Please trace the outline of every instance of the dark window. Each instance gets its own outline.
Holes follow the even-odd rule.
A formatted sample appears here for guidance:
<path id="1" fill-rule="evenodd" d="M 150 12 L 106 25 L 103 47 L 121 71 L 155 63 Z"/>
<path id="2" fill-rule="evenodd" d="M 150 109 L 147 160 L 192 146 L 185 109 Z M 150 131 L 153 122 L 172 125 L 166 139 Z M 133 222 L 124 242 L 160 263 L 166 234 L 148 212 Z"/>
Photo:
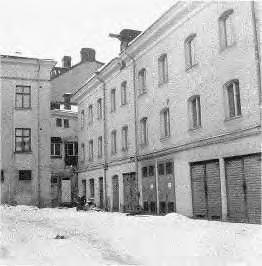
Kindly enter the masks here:
<path id="1" fill-rule="evenodd" d="M 126 105 L 127 103 L 127 83 L 125 80 L 123 83 L 122 81 L 121 88 L 121 105 Z"/>
<path id="2" fill-rule="evenodd" d="M 144 68 L 140 70 L 138 74 L 138 81 L 139 93 L 142 94 L 146 92 L 146 69 Z"/>
<path id="3" fill-rule="evenodd" d="M 56 109 L 60 109 L 60 103 L 56 102 L 50 102 L 50 109 L 52 110 Z"/>
<path id="4" fill-rule="evenodd" d="M 78 143 L 76 142 L 66 142 L 65 145 L 65 164 L 68 165 L 77 165 L 78 159 Z"/>
<path id="5" fill-rule="evenodd" d="M 166 165 L 166 174 L 173 174 L 173 163 L 171 162 L 167 162 Z"/>
<path id="6" fill-rule="evenodd" d="M 156 211 L 156 202 L 150 202 L 150 211 L 151 213 L 155 213 Z"/>
<path id="7" fill-rule="evenodd" d="M 195 96 L 190 97 L 189 101 L 190 119 L 191 128 L 196 128 L 201 127 L 201 108 L 200 97 L 199 95 L 195 95 Z"/>
<path id="8" fill-rule="evenodd" d="M 159 209 L 160 213 L 166 213 L 166 202 L 162 201 L 161 200 L 159 205 L 160 211 Z"/>
<path id="9" fill-rule="evenodd" d="M 174 212 L 174 202 L 168 202 L 168 212 Z"/>
<path id="10" fill-rule="evenodd" d="M 62 119 L 58 118 L 56 118 L 56 126 L 58 127 L 62 127 Z"/>
<path id="11" fill-rule="evenodd" d="M 52 176 L 51 179 L 51 183 L 58 183 L 58 178 L 56 176 Z"/>
<path id="12" fill-rule="evenodd" d="M 165 174 L 165 170 L 164 167 L 165 169 L 164 164 L 159 164 L 158 167 L 158 174 L 160 175 L 164 175 Z"/>
<path id="13" fill-rule="evenodd" d="M 241 109 L 240 96 L 239 85 L 239 81 L 237 80 L 235 80 L 230 82 L 225 85 L 227 90 L 228 106 L 228 117 L 233 118 L 231 117 L 236 117 L 241 115 Z"/>
<path id="14" fill-rule="evenodd" d="M 143 177 L 147 177 L 148 173 L 147 172 L 147 167 L 143 167 L 142 170 L 142 175 Z"/>
<path id="15" fill-rule="evenodd" d="M 149 166 L 149 170 L 148 173 L 149 171 L 148 175 L 150 176 L 154 176 L 154 166 Z"/>
<path id="16" fill-rule="evenodd" d="M 69 128 L 69 120 L 68 119 L 64 119 L 64 128 Z"/>
<path id="17" fill-rule="evenodd" d="M 15 104 L 16 108 L 27 109 L 31 107 L 31 87 L 29 86 L 16 86 L 16 102 Z"/>
<path id="18" fill-rule="evenodd" d="M 93 198 L 94 198 L 95 194 L 94 183 L 94 179 L 90 179 L 89 181 L 90 187 L 90 197 Z"/>
<path id="19" fill-rule="evenodd" d="M 15 131 L 15 151 L 18 152 L 30 152 L 31 150 L 31 129 L 23 128 L 16 128 Z"/>
<path id="20" fill-rule="evenodd" d="M 158 68 L 159 74 L 158 72 L 159 76 L 159 85 L 164 84 L 162 83 L 167 83 L 168 81 L 168 67 L 167 56 L 168 55 L 165 54 L 161 55 L 158 59 Z"/>
<path id="21" fill-rule="evenodd" d="M 144 201 L 143 206 L 144 211 L 147 212 L 149 211 L 149 206 L 147 201 Z"/>
<path id="22" fill-rule="evenodd" d="M 19 180 L 31 180 L 31 170 L 19 170 Z"/>

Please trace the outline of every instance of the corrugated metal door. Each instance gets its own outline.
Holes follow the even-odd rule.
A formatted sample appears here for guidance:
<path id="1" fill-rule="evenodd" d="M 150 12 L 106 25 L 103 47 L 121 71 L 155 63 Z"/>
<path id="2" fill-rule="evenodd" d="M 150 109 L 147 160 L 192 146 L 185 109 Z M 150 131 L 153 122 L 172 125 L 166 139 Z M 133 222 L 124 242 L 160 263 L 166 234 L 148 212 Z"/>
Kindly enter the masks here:
<path id="1" fill-rule="evenodd" d="M 132 173 L 127 173 L 123 174 L 124 195 L 124 210 L 128 212 L 132 212 L 135 211 L 139 204 L 138 199 L 138 187 L 137 182 L 136 175 L 133 171 Z"/>
<path id="2" fill-rule="evenodd" d="M 217 159 L 212 161 L 207 161 L 195 163 L 191 164 L 192 191 L 193 205 L 193 213 L 195 217 L 201 218 L 216 219 L 220 219 L 222 210 L 221 203 L 221 187 L 220 183 L 219 162 Z"/>
<path id="3" fill-rule="evenodd" d="M 62 179 L 61 188 L 62 192 L 61 197 L 61 202 L 64 203 L 70 203 L 71 201 L 71 180 L 67 179 Z"/>
<path id="4" fill-rule="evenodd" d="M 115 211 L 119 211 L 119 183 L 118 176 L 113 176 L 112 179 L 113 196 L 113 203 L 112 210 Z"/>
<path id="5" fill-rule="evenodd" d="M 103 185 L 103 177 L 100 177 L 99 180 L 99 200 L 100 208 L 103 208 L 104 204 L 103 203 L 104 199 L 102 198 L 104 198 Z"/>
<path id="6" fill-rule="evenodd" d="M 225 162 L 227 185 L 228 211 L 228 218 L 236 222 L 242 222 L 261 223 L 261 157 L 260 153 L 255 155 L 251 155 L 226 159 Z"/>

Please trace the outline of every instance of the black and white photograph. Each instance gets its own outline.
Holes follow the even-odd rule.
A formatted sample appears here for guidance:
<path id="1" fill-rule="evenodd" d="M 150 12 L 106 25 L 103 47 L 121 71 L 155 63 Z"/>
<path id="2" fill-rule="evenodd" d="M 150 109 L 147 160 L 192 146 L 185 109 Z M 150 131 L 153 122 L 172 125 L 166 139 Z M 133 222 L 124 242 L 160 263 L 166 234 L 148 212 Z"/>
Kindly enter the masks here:
<path id="1" fill-rule="evenodd" d="M 242 266 L 262 266 L 262 157 L 262 1 L 236 1 L 116 0 L 0 0 L 0 167 L 1 171 L 0 192 L 0 266 Z"/>

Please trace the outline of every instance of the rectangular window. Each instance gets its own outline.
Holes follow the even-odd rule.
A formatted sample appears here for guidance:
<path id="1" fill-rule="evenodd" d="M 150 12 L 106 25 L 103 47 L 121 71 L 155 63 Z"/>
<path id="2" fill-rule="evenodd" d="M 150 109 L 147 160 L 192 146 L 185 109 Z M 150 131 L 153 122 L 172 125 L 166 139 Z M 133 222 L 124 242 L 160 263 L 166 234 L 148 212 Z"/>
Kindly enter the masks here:
<path id="1" fill-rule="evenodd" d="M 101 158 L 102 156 L 103 147 L 102 136 L 99 136 L 98 139 L 98 158 Z"/>
<path id="2" fill-rule="evenodd" d="M 168 175 L 171 174 L 169 175 L 173 174 L 173 163 L 171 162 L 167 162 L 166 165 L 166 174 Z"/>
<path id="3" fill-rule="evenodd" d="M 188 37 L 185 42 L 185 55 L 186 67 L 187 69 L 192 67 L 197 64 L 196 59 L 196 53 L 195 49 L 196 43 L 196 34 L 193 34 Z"/>
<path id="4" fill-rule="evenodd" d="M 122 128 L 122 151 L 127 151 L 128 149 L 128 127 L 126 126 Z"/>
<path id="5" fill-rule="evenodd" d="M 241 106 L 240 97 L 239 84 L 238 80 L 236 80 L 228 83 L 226 86 L 228 105 L 228 114 L 229 118 L 237 117 L 241 115 Z"/>
<path id="6" fill-rule="evenodd" d="M 116 131 L 114 131 L 116 130 L 112 131 L 111 136 L 111 154 L 116 154 L 117 150 L 116 135 Z"/>
<path id="7" fill-rule="evenodd" d="M 81 129 L 85 128 L 84 127 L 84 121 L 85 117 L 84 114 L 84 110 L 82 110 L 81 113 Z"/>
<path id="8" fill-rule="evenodd" d="M 89 105 L 88 110 L 88 123 L 91 124 L 93 123 L 93 106 L 91 105 Z"/>
<path id="9" fill-rule="evenodd" d="M 219 27 L 220 39 L 220 43 L 221 49 L 224 49 L 230 46 L 234 43 L 234 36 L 233 17 L 233 10 L 227 10 L 220 16 L 219 21 Z"/>
<path id="10" fill-rule="evenodd" d="M 19 109 L 26 109 L 31 108 L 31 87 L 29 86 L 16 86 L 16 98 L 15 107 Z"/>
<path id="11" fill-rule="evenodd" d="M 154 171 L 155 167 L 152 165 L 150 166 L 149 167 L 148 175 L 150 176 L 154 176 Z"/>
<path id="12" fill-rule="evenodd" d="M 163 110 L 160 115 L 161 115 L 161 137 L 166 137 L 170 136 L 170 122 L 169 109 L 167 108 Z"/>
<path id="13" fill-rule="evenodd" d="M 65 156 L 76 156 L 78 154 L 77 143 L 75 142 L 68 142 L 66 143 L 65 144 Z"/>
<path id="14" fill-rule="evenodd" d="M 140 70 L 138 74 L 138 79 L 139 93 L 142 94 L 146 92 L 146 69 L 144 68 Z"/>
<path id="15" fill-rule="evenodd" d="M 69 128 L 69 119 L 64 119 L 64 128 Z"/>
<path id="16" fill-rule="evenodd" d="M 90 197 L 93 198 L 94 198 L 95 194 L 94 179 L 92 178 L 93 179 L 89 179 L 90 191 Z"/>
<path id="17" fill-rule="evenodd" d="M 159 164 L 158 167 L 158 174 L 160 175 L 164 175 L 165 173 L 165 166 L 162 162 L 162 164 Z"/>
<path id="18" fill-rule="evenodd" d="M 85 144 L 83 143 L 81 143 L 81 161 L 84 162 L 85 160 Z"/>
<path id="19" fill-rule="evenodd" d="M 147 177 L 148 175 L 148 168 L 147 167 L 143 167 L 142 170 L 142 175 L 143 177 Z"/>
<path id="20" fill-rule="evenodd" d="M 51 137 L 51 156 L 54 157 L 60 157 L 62 156 L 61 151 L 61 147 L 62 141 L 60 137 Z"/>
<path id="21" fill-rule="evenodd" d="M 19 170 L 19 180 L 31 180 L 32 178 L 32 171 L 30 170 Z"/>
<path id="22" fill-rule="evenodd" d="M 195 97 L 191 97 L 190 103 L 191 107 L 191 128 L 197 128 L 201 127 L 201 109 L 200 96 L 193 96 Z"/>
<path id="23" fill-rule="evenodd" d="M 113 89 L 111 91 L 111 112 L 115 112 L 116 110 L 116 91 L 117 90 Z"/>
<path id="24" fill-rule="evenodd" d="M 158 60 L 158 65 L 159 81 L 159 85 L 161 85 L 168 82 L 168 67 L 167 56 L 168 55 L 164 54 L 160 56 Z"/>
<path id="25" fill-rule="evenodd" d="M 141 144 L 144 145 L 148 144 L 148 135 L 147 122 L 147 118 L 143 118 L 143 120 L 142 118 L 140 122 L 141 132 Z"/>
<path id="26" fill-rule="evenodd" d="M 97 118 L 98 120 L 102 119 L 102 99 L 101 98 L 97 100 Z"/>
<path id="27" fill-rule="evenodd" d="M 93 144 L 93 140 L 90 140 L 89 143 L 89 161 L 93 161 L 94 155 Z"/>
<path id="28" fill-rule="evenodd" d="M 125 80 L 123 83 L 122 81 L 121 88 L 121 105 L 126 105 L 127 103 L 127 83 Z"/>
<path id="29" fill-rule="evenodd" d="M 62 119 L 58 118 L 56 118 L 56 127 L 62 127 Z"/>
<path id="30" fill-rule="evenodd" d="M 15 131 L 15 151 L 18 152 L 30 152 L 31 150 L 31 129 L 25 128 L 16 128 Z"/>

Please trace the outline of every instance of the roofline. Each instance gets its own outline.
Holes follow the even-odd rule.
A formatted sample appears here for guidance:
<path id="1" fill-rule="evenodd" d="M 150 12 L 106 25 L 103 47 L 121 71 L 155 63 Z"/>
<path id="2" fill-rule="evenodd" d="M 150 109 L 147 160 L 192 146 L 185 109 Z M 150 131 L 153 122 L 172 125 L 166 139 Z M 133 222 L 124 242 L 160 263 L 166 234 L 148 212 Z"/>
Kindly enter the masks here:
<path id="1" fill-rule="evenodd" d="M 3 58 L 17 59 L 21 59 L 36 60 L 52 62 L 56 62 L 55 60 L 51 59 L 44 59 L 33 57 L 16 56 L 13 55 L 0 54 L 0 57 Z"/>

